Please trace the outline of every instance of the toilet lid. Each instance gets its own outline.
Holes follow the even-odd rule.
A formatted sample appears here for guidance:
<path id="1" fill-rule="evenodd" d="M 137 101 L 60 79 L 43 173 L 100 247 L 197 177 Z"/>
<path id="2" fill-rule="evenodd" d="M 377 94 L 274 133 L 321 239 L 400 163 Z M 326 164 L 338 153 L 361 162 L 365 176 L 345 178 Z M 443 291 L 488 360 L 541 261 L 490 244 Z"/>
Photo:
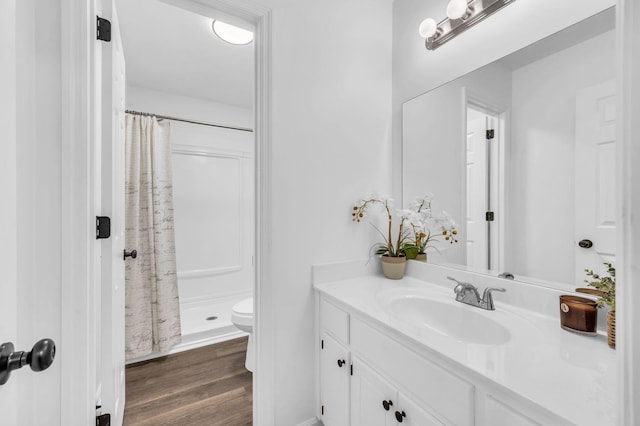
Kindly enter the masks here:
<path id="1" fill-rule="evenodd" d="M 242 300 L 233 306 L 233 312 L 242 315 L 252 315 L 253 313 L 253 297 Z"/>

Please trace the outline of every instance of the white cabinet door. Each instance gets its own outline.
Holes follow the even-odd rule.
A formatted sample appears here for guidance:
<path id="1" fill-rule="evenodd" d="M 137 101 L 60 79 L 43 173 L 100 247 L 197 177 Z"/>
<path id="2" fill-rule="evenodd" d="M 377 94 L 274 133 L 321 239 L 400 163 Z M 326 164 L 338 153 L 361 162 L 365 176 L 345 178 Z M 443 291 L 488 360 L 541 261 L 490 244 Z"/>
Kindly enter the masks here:
<path id="1" fill-rule="evenodd" d="M 350 362 L 348 350 L 331 337 L 325 333 L 322 336 L 322 345 L 320 355 L 320 396 L 322 409 L 321 413 L 324 426 L 348 426 L 349 418 L 349 395 L 350 373 Z"/>
<path id="2" fill-rule="evenodd" d="M 397 400 L 397 390 L 365 364 L 354 357 L 353 362 L 353 370 L 351 394 L 351 426 L 388 426 L 396 424 L 394 413 L 398 409 Z"/>
<path id="3" fill-rule="evenodd" d="M 401 393 L 399 395 L 399 404 L 398 402 L 400 417 L 396 417 L 402 419 L 402 424 L 409 426 L 442 426 L 445 424 L 438 420 L 421 407 L 415 402 Z"/>

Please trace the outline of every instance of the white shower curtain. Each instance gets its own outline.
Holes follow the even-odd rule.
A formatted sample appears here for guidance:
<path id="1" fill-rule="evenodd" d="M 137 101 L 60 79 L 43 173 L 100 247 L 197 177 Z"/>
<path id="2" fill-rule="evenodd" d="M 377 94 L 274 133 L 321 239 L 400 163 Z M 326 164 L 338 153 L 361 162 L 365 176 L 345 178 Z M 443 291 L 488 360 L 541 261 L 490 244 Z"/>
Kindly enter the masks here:
<path id="1" fill-rule="evenodd" d="M 181 341 L 180 318 L 176 266 L 173 208 L 170 126 L 168 122 L 159 122 L 155 117 L 126 114 L 126 243 L 127 250 L 137 249 L 137 259 L 127 258 L 125 270 L 125 346 L 127 359 L 143 356 L 155 351 L 165 351 Z"/>

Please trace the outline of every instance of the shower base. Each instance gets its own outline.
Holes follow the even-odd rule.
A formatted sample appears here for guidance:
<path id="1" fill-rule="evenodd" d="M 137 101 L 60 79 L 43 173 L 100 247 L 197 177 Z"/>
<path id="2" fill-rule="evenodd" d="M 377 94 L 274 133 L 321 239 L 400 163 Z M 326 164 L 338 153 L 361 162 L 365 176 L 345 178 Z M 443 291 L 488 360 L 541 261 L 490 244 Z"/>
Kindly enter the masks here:
<path id="1" fill-rule="evenodd" d="M 180 304 L 182 336 L 182 342 L 166 352 L 155 352 L 151 354 L 126 361 L 127 365 L 193 349 L 249 335 L 234 326 L 231 321 L 232 307 L 239 301 L 251 297 L 252 292 L 241 292 L 214 298 L 191 300 Z"/>

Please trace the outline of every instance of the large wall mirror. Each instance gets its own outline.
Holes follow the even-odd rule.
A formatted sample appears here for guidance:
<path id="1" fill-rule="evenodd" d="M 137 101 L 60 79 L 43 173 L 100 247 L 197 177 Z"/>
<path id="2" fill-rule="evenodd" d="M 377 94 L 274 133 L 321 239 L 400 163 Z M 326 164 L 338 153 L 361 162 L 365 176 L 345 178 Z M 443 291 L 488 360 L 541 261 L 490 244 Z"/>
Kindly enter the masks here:
<path id="1" fill-rule="evenodd" d="M 457 244 L 439 244 L 429 255 L 429 261 L 496 275 L 509 272 L 519 279 L 565 288 L 583 286 L 584 268 L 600 270 L 603 261 L 615 261 L 616 235 L 616 184 L 615 11 L 611 8 L 523 49 L 413 99 L 403 104 L 403 198 L 407 205 L 416 197 L 432 192 L 434 210 L 444 209 L 458 224 L 459 240 Z"/>

